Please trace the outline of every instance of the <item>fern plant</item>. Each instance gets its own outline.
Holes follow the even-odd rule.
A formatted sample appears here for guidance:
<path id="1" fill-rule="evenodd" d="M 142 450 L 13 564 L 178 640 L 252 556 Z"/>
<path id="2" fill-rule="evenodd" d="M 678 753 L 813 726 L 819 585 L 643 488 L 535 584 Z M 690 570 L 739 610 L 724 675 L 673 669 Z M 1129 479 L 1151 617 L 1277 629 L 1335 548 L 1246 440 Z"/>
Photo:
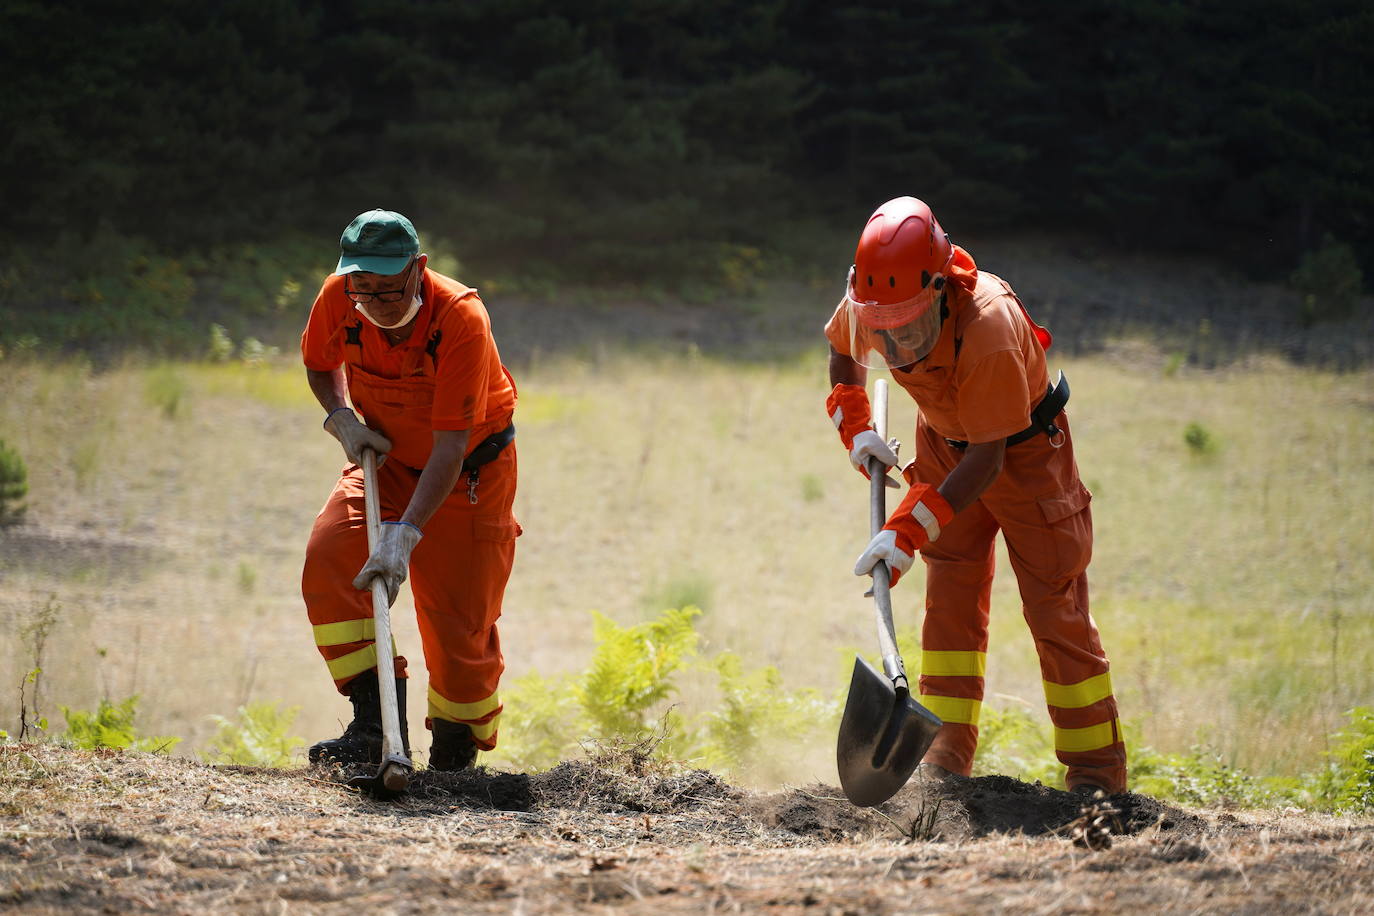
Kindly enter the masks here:
<path id="1" fill-rule="evenodd" d="M 303 744 L 303 739 L 289 734 L 299 710 L 298 706 L 281 709 L 273 702 L 257 702 L 238 707 L 236 720 L 213 714 L 210 718 L 218 725 L 218 731 L 201 757 L 208 762 L 269 767 L 283 767 L 291 764 L 293 751 Z"/>
<path id="2" fill-rule="evenodd" d="M 576 688 L 576 696 L 590 720 L 595 738 L 635 737 L 650 729 L 649 711 L 677 690 L 672 678 L 696 652 L 699 639 L 692 622 L 702 612 L 696 607 L 666 610 L 659 618 L 629 627 L 621 627 L 608 617 L 596 613 L 594 630 L 597 646 L 588 670 Z"/>
<path id="3" fill-rule="evenodd" d="M 74 710 L 66 706 L 59 707 L 67 721 L 67 730 L 63 738 L 75 748 L 90 750 L 102 748 L 125 749 L 166 754 L 182 740 L 178 737 L 166 736 L 139 736 L 135 724 L 138 696 L 133 695 L 115 704 L 104 698 L 94 712 Z"/>

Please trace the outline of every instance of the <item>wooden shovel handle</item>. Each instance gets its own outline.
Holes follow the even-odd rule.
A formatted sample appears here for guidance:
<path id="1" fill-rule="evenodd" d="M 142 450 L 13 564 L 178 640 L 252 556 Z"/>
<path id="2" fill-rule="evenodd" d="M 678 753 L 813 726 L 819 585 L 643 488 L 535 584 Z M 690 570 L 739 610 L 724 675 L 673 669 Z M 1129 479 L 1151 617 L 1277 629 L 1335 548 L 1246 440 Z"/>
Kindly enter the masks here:
<path id="1" fill-rule="evenodd" d="M 890 572 L 886 562 L 879 561 L 872 570 L 873 590 L 877 621 L 878 638 L 885 672 L 899 688 L 908 688 L 904 666 L 896 642 L 889 582 Z M 869 460 L 870 484 L 870 520 L 871 536 L 876 536 L 886 523 L 886 467 L 875 457 Z M 885 443 L 887 439 L 888 386 L 886 379 L 877 379 L 874 384 L 872 407 L 875 430 Z"/>

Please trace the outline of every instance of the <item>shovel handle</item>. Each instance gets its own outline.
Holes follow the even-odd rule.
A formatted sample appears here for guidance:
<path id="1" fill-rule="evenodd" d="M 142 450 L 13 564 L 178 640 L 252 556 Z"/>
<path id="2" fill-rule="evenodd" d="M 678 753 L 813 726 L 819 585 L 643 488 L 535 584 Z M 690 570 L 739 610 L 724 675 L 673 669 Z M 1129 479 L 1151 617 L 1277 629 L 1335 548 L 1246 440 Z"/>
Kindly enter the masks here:
<path id="1" fill-rule="evenodd" d="M 879 644 L 882 655 L 884 671 L 899 689 L 909 687 L 903 663 L 897 647 L 890 595 L 890 572 L 886 562 L 879 561 L 872 570 L 873 588 Z M 876 536 L 886 522 L 886 467 L 875 458 L 869 458 L 870 484 L 870 522 L 871 536 Z M 881 439 L 887 440 L 888 386 L 886 379 L 876 379 L 874 385 L 872 408 L 875 430 Z"/>
<path id="2" fill-rule="evenodd" d="M 404 759 L 404 746 L 401 739 L 393 657 L 389 599 L 385 583 L 378 575 L 370 584 L 373 602 L 375 635 L 374 639 L 377 655 L 377 670 L 383 734 L 383 761 L 394 755 Z M 377 455 L 372 449 L 364 448 L 362 452 L 364 480 L 364 501 L 369 553 L 375 548 L 380 537 L 380 508 L 377 481 Z"/>

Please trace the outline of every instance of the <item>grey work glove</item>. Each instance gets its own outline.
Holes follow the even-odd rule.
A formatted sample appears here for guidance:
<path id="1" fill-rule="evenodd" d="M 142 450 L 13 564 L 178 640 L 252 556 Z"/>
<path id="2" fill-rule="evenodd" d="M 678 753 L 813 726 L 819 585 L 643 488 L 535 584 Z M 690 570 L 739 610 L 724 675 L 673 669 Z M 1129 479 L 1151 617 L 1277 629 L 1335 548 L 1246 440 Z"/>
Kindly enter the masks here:
<path id="1" fill-rule="evenodd" d="M 407 578 L 410 555 L 422 536 L 421 529 L 409 523 L 387 521 L 380 525 L 380 536 L 367 561 L 352 583 L 357 590 L 369 590 L 373 579 L 378 576 L 384 581 L 388 595 L 388 606 L 394 605 L 401 584 Z"/>
<path id="2" fill-rule="evenodd" d="M 368 447 L 379 454 L 378 467 L 384 460 L 385 455 L 392 447 L 392 443 L 382 434 L 365 426 L 350 407 L 341 407 L 329 413 L 324 423 L 324 429 L 340 441 L 348 459 L 356 465 L 362 466 L 362 450 Z"/>

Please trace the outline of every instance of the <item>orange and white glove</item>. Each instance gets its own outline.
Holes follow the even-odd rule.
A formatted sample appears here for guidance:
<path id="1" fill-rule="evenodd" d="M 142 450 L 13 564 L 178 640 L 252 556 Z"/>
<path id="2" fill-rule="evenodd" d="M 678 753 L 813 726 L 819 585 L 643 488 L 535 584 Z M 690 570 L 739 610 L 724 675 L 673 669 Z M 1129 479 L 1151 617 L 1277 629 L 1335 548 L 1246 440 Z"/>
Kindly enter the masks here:
<path id="1" fill-rule="evenodd" d="M 871 574 L 878 561 L 886 561 L 890 574 L 889 585 L 895 586 L 903 573 L 910 569 L 916 554 L 924 545 L 937 539 L 943 526 L 947 526 L 954 516 L 954 510 L 932 485 L 917 482 L 913 485 L 899 506 L 878 534 L 874 536 L 855 564 L 854 573 L 859 576 Z"/>
<path id="2" fill-rule="evenodd" d="M 827 399 L 826 408 L 840 436 L 842 443 L 849 452 L 851 462 L 866 478 L 870 477 L 867 463 L 869 458 L 876 458 L 886 467 L 895 467 L 898 462 L 896 451 L 900 444 L 894 438 L 885 443 L 872 426 L 870 405 L 865 388 L 857 385 L 837 384 Z M 885 475 L 885 485 L 896 489 L 900 484 Z"/>

